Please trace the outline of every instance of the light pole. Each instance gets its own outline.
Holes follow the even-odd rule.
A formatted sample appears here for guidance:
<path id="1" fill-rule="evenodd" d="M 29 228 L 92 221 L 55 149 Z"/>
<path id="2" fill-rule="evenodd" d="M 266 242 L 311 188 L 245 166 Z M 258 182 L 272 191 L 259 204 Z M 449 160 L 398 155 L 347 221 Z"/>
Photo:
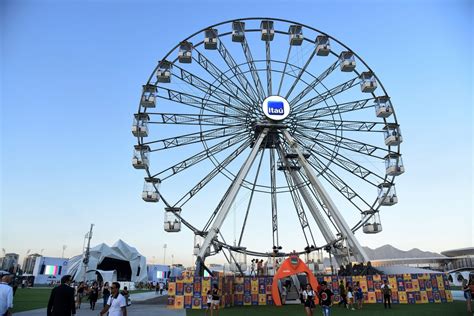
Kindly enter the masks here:
<path id="1" fill-rule="evenodd" d="M 174 254 L 171 254 L 171 264 L 173 267 L 174 261 Z"/>
<path id="2" fill-rule="evenodd" d="M 166 242 L 163 246 L 164 255 L 163 256 L 163 261 L 164 263 L 162 264 L 166 265 L 166 250 L 167 246 Z"/>
<path id="3" fill-rule="evenodd" d="M 64 254 L 65 250 L 67 247 L 67 245 L 63 245 L 62 248 L 62 257 L 60 258 L 64 258 Z"/>

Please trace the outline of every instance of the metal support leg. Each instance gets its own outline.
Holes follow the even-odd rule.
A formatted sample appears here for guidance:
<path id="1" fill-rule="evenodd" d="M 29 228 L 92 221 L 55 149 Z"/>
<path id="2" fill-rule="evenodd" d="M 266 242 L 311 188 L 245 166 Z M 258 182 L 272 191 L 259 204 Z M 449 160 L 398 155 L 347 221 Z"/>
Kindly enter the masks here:
<path id="1" fill-rule="evenodd" d="M 355 237 L 353 233 L 328 194 L 318 179 L 314 171 L 304 157 L 302 153 L 299 145 L 287 131 L 283 130 L 283 135 L 291 147 L 298 155 L 298 159 L 313 187 L 328 208 L 330 213 L 334 220 L 336 225 L 341 232 L 343 237 L 347 239 L 348 244 L 351 249 L 356 260 L 362 262 L 367 262 L 368 258 L 364 250 Z"/>
<path id="2" fill-rule="evenodd" d="M 333 244 L 337 239 L 327 224 L 324 218 L 313 199 L 308 191 L 307 187 L 304 185 L 300 175 L 295 171 L 291 171 L 291 175 L 303 198 L 318 226 L 325 240 L 329 244 Z M 341 254 L 337 250 L 333 253 L 338 264 L 339 265 L 345 264 L 345 255 Z"/>
<path id="3" fill-rule="evenodd" d="M 236 177 L 234 181 L 231 185 L 229 192 L 226 197 L 222 205 L 221 209 L 216 217 L 203 242 L 197 256 L 197 262 L 204 261 L 205 257 L 206 249 L 210 246 L 212 241 L 218 233 L 225 219 L 228 214 L 235 199 L 240 189 L 242 183 L 249 171 L 255 159 L 260 148 L 260 146 L 263 140 L 268 133 L 269 129 L 265 128 L 261 133 L 255 143 L 249 156 L 243 165 Z"/>

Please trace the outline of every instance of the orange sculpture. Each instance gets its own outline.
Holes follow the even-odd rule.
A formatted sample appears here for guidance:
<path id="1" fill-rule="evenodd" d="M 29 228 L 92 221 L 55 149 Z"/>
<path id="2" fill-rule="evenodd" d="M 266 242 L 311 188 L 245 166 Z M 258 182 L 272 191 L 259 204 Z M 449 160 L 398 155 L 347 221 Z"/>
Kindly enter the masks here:
<path id="1" fill-rule="evenodd" d="M 302 273 L 306 273 L 308 280 L 316 294 L 318 287 L 318 282 L 312 272 L 304 262 L 295 254 L 291 254 L 282 264 L 274 276 L 272 284 L 272 293 L 273 301 L 276 306 L 282 306 L 281 302 L 279 290 L 278 285 L 278 280 L 285 278 L 289 276 Z M 315 304 L 318 304 L 319 301 L 316 295 L 315 297 Z"/>

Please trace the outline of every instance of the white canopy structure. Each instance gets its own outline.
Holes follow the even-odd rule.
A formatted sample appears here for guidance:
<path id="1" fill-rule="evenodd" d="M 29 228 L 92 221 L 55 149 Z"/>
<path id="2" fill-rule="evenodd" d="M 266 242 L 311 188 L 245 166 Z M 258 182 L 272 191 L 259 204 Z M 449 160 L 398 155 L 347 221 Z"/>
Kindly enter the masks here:
<path id="1" fill-rule="evenodd" d="M 84 278 L 84 273 L 86 273 L 86 280 L 95 280 L 98 274 L 102 280 L 107 281 L 142 282 L 147 282 L 147 276 L 146 257 L 140 254 L 136 248 L 130 246 L 120 239 L 111 247 L 102 243 L 90 249 L 90 255 L 86 270 L 84 269 L 83 260 L 83 255 L 79 255 L 74 257 L 69 260 L 69 268 L 67 273 L 71 275 L 75 281 L 82 281 Z"/>

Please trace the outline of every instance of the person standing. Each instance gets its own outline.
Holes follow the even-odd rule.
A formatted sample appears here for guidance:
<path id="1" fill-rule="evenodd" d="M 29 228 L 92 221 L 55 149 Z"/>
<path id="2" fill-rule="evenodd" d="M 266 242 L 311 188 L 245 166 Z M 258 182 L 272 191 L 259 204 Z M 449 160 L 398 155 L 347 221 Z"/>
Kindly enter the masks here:
<path id="1" fill-rule="evenodd" d="M 260 260 L 257 260 L 257 275 L 259 276 L 263 275 L 263 258 L 262 260 L 258 261 Z"/>
<path id="2" fill-rule="evenodd" d="M 385 278 L 384 283 L 381 287 L 381 290 L 383 295 L 384 307 L 386 309 L 388 305 L 389 310 L 390 308 L 391 310 L 391 288 L 386 279 Z"/>
<path id="3" fill-rule="evenodd" d="M 333 303 L 333 299 L 334 295 L 332 291 L 327 287 L 327 282 L 322 280 L 321 285 L 321 289 L 319 293 L 320 304 L 322 308 L 323 314 L 323 316 L 330 316 L 331 312 L 331 307 Z"/>
<path id="4" fill-rule="evenodd" d="M 13 290 L 11 286 L 8 284 L 10 283 L 12 279 L 12 275 L 8 274 L 1 276 L 0 289 L 0 315 L 4 315 L 8 316 L 12 315 L 13 303 Z"/>
<path id="5" fill-rule="evenodd" d="M 76 314 L 76 310 L 74 298 L 74 289 L 70 286 L 71 282 L 71 275 L 66 275 L 61 278 L 61 284 L 52 290 L 49 299 L 47 309 L 47 316 L 68 316 Z"/>
<path id="6" fill-rule="evenodd" d="M 107 281 L 104 285 L 102 292 L 103 298 L 103 307 L 105 307 L 107 303 L 109 296 L 110 298 L 110 293 L 109 284 Z"/>
<path id="7" fill-rule="evenodd" d="M 160 282 L 159 285 L 159 291 L 161 297 L 163 294 L 164 286 L 163 282 Z"/>
<path id="8" fill-rule="evenodd" d="M 286 304 L 286 300 L 288 292 L 286 287 L 284 284 L 282 287 L 281 297 L 281 301 L 282 305 L 285 305 Z"/>
<path id="9" fill-rule="evenodd" d="M 214 284 L 211 292 L 212 296 L 211 312 L 211 316 L 213 316 L 213 311 L 215 310 L 217 316 L 219 315 L 219 311 L 220 299 L 219 289 L 217 284 Z"/>
<path id="10" fill-rule="evenodd" d="M 251 262 L 251 268 L 250 275 L 253 276 L 255 275 L 255 259 L 252 259 Z"/>
<path id="11" fill-rule="evenodd" d="M 357 282 L 356 285 L 355 289 L 356 307 L 358 309 L 362 309 L 362 306 L 364 298 L 363 294 L 362 289 L 359 282 Z"/>
<path id="12" fill-rule="evenodd" d="M 352 284 L 351 283 L 347 283 L 347 307 L 348 309 L 355 310 L 354 305 L 353 307 L 354 299 Z"/>
<path id="13" fill-rule="evenodd" d="M 341 306 L 343 304 L 344 307 L 347 307 L 346 292 L 346 291 L 343 279 L 342 281 L 341 279 L 339 286 L 339 292 L 341 300 L 340 301 L 338 305 Z"/>
<path id="14" fill-rule="evenodd" d="M 121 293 L 124 297 L 126 302 L 126 305 L 129 306 L 131 305 L 130 300 L 130 295 L 127 287 L 126 285 Z"/>
<path id="15" fill-rule="evenodd" d="M 305 311 L 307 316 L 313 316 L 313 311 L 315 307 L 315 293 L 312 288 L 309 282 L 306 286 L 306 288 L 303 292 L 303 298 Z"/>
<path id="16" fill-rule="evenodd" d="M 113 282 L 111 286 L 111 295 L 108 300 L 107 305 L 103 308 L 99 314 L 101 316 L 108 312 L 108 316 L 127 316 L 126 301 L 123 295 L 119 293 L 120 288 L 120 284 L 117 282 Z"/>
<path id="17" fill-rule="evenodd" d="M 205 312 L 205 315 L 207 316 L 209 310 L 211 310 L 212 302 L 213 298 L 210 289 L 207 293 L 207 308 Z"/>
<path id="18" fill-rule="evenodd" d="M 464 295 L 464 297 L 466 300 L 467 311 L 468 313 L 472 313 L 472 301 L 471 303 L 472 298 L 470 286 L 468 280 L 464 279 L 462 282 L 462 287 Z"/>

